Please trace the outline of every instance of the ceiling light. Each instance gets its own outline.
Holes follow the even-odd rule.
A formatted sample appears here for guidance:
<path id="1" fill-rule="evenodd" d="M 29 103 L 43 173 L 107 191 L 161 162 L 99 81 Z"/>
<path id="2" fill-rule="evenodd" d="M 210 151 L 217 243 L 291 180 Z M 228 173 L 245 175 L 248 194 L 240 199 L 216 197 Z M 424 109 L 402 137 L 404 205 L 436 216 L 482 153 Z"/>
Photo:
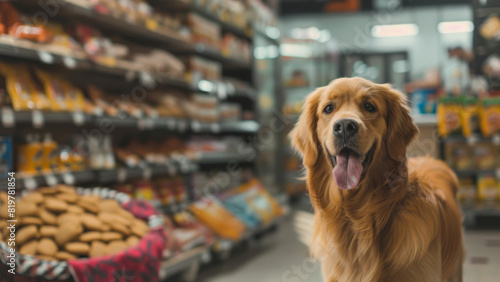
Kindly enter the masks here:
<path id="1" fill-rule="evenodd" d="M 414 36 L 419 33 L 419 27 L 415 24 L 395 24 L 393 25 L 377 25 L 373 26 L 371 31 L 373 36 L 375 37 L 382 38 L 393 37 Z"/>
<path id="2" fill-rule="evenodd" d="M 284 43 L 280 45 L 280 52 L 282 56 L 294 57 L 307 58 L 311 57 L 312 53 L 311 48 L 308 46 L 297 44 Z"/>
<path id="3" fill-rule="evenodd" d="M 447 22 L 440 22 L 438 25 L 438 30 L 441 34 L 460 33 L 466 33 L 471 32 L 474 30 L 474 26 L 472 22 L 470 21 L 451 21 Z"/>

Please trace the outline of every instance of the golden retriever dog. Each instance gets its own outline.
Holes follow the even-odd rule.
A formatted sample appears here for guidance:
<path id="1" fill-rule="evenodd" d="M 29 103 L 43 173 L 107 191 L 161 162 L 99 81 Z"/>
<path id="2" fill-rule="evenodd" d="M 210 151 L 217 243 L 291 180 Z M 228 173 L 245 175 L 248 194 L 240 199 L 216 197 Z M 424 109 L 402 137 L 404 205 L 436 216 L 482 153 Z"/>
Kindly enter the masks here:
<path id="1" fill-rule="evenodd" d="M 361 78 L 341 78 L 331 82 L 328 86 L 319 88 L 308 96 L 303 111 L 291 135 L 292 145 L 302 154 L 308 188 L 315 213 L 313 227 L 313 241 L 310 247 L 312 255 L 321 262 L 323 279 L 330 282 L 389 281 L 406 282 L 461 281 L 461 267 L 464 254 L 460 211 L 456 199 L 458 182 L 454 173 L 442 162 L 429 157 L 407 158 L 406 150 L 411 141 L 417 136 L 418 130 L 411 117 L 405 96 L 387 85 L 376 84 Z"/>

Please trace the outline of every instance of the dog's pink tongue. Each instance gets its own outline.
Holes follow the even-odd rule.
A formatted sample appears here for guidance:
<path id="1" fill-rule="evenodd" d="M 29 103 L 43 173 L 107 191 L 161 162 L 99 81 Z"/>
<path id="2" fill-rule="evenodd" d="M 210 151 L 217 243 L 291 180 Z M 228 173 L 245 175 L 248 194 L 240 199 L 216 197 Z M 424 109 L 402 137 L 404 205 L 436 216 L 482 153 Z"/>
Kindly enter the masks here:
<path id="1" fill-rule="evenodd" d="M 337 156 L 337 164 L 333 170 L 333 174 L 337 184 L 340 188 L 345 189 L 350 189 L 356 187 L 359 183 L 363 171 L 362 160 L 358 155 L 351 152 L 343 152 Z"/>

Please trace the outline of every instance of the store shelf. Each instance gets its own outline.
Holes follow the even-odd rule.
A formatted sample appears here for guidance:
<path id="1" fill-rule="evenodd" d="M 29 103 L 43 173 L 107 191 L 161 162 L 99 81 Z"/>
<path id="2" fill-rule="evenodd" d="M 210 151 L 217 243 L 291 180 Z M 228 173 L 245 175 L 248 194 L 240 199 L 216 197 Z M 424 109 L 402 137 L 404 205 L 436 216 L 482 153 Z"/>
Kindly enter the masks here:
<path id="1" fill-rule="evenodd" d="M 172 258 L 161 262 L 160 267 L 160 271 L 159 276 L 162 281 L 166 279 L 183 271 L 190 270 L 190 268 L 194 266 L 195 269 L 191 269 L 191 271 L 196 271 L 202 261 L 203 256 L 209 256 L 210 250 L 210 246 L 201 246 L 193 249 L 180 254 L 176 255 Z"/>
<path id="2" fill-rule="evenodd" d="M 412 114 L 412 117 L 414 121 L 417 126 L 437 126 L 437 118 L 436 114 Z"/>
<path id="3" fill-rule="evenodd" d="M 481 174 L 489 174 L 496 175 L 496 174 L 500 175 L 500 170 L 490 169 L 472 169 L 464 170 L 454 169 L 454 173 L 455 172 L 457 176 L 462 177 L 477 176 Z"/>
<path id="4" fill-rule="evenodd" d="M 477 142 L 487 142 L 500 143 L 500 135 L 495 136 L 491 137 L 485 137 L 478 133 L 474 133 L 476 134 L 473 134 L 469 137 L 465 137 L 459 134 L 454 134 L 440 139 L 444 142 L 466 142 L 470 144 L 473 144 Z"/>
<path id="5" fill-rule="evenodd" d="M 198 159 L 196 163 L 200 165 L 207 165 L 224 164 L 229 162 L 246 163 L 251 163 L 255 161 L 255 159 L 248 155 L 244 155 L 236 153 L 216 152 L 211 152 L 207 153 L 202 153 Z"/>
<path id="6" fill-rule="evenodd" d="M 247 40 L 251 40 L 252 38 L 251 34 L 244 29 L 227 22 L 223 21 L 213 14 L 198 5 L 190 3 L 191 2 L 180 0 L 172 0 L 168 1 L 160 0 L 153 0 L 149 2 L 151 2 L 154 7 L 157 7 L 167 11 L 171 11 L 175 10 L 178 11 L 187 12 L 191 11 L 199 15 L 212 22 L 216 23 L 220 26 L 222 31 L 234 34 L 234 35 L 242 38 L 246 38 Z"/>
<path id="7" fill-rule="evenodd" d="M 91 182 L 91 181 L 95 180 L 96 174 L 94 171 L 88 170 L 81 171 L 73 171 L 52 173 L 48 173 L 40 175 L 29 176 L 29 175 L 16 174 L 16 189 L 25 189 L 32 190 L 40 187 L 49 186 L 53 186 L 58 184 L 77 185 Z"/>
<path id="8" fill-rule="evenodd" d="M 159 176 L 172 176 L 186 174 L 196 171 L 199 167 L 194 163 L 187 163 L 181 164 L 177 162 L 168 162 L 163 165 L 151 164 L 146 166 L 129 168 L 120 168 L 108 170 L 94 170 L 72 171 L 57 173 L 48 173 L 41 175 L 29 176 L 31 175 L 17 175 L 16 189 L 34 189 L 45 186 L 53 186 L 61 183 L 69 185 L 81 185 L 93 182 L 101 184 L 114 183 L 122 183 L 130 180 L 141 179 L 148 179 Z"/>
<path id="9" fill-rule="evenodd" d="M 88 5 L 89 1 L 67 0 L 61 0 L 58 6 L 59 11 L 57 16 L 80 21 L 93 25 L 103 30 L 111 32 L 116 35 L 119 35 L 144 42 L 151 42 L 165 44 L 164 48 L 175 47 L 181 47 L 190 43 L 187 40 L 175 32 L 174 31 L 168 32 L 164 30 L 154 30 L 138 24 L 130 23 L 118 18 L 114 18 L 113 16 L 100 13 Z M 37 3 L 29 0 L 21 0 L 19 1 L 26 5 L 34 5 Z"/>
<path id="10" fill-rule="evenodd" d="M 7 35 L 0 35 L 0 56 L 4 56 L 6 57 L 27 60 L 33 60 L 48 64 L 64 65 L 70 68 L 79 67 L 90 67 L 90 63 L 87 59 L 86 53 L 80 52 L 76 52 L 56 47 L 20 39 Z"/>
<path id="11" fill-rule="evenodd" d="M 232 121 L 217 123 L 202 123 L 185 119 L 159 117 L 161 118 L 142 118 L 111 116 L 99 116 L 80 113 L 28 111 L 14 111 L 4 108 L 0 108 L 0 132 L 22 128 L 30 130 L 38 130 L 49 127 L 54 128 L 58 128 L 65 131 L 78 130 L 82 128 L 125 128 L 131 130 L 141 131 L 162 130 L 174 132 L 186 132 L 190 130 L 195 133 L 215 133 L 222 134 L 235 133 L 252 134 L 258 132 L 259 128 L 259 124 L 254 121 Z"/>
<path id="12" fill-rule="evenodd" d="M 257 133 L 260 127 L 260 125 L 255 121 L 229 121 L 218 123 L 201 123 L 194 120 L 191 124 L 191 130 L 196 133 L 237 133 L 250 134 Z"/>
<path id="13" fill-rule="evenodd" d="M 216 23 L 220 26 L 222 31 L 225 32 L 231 33 L 236 36 L 238 37 L 245 38 L 250 41 L 252 38 L 251 33 L 249 34 L 246 30 L 236 26 L 230 23 L 225 22 L 221 20 L 216 16 L 202 8 L 198 6 L 194 5 L 193 4 L 192 11 L 201 16 L 211 21 Z"/>

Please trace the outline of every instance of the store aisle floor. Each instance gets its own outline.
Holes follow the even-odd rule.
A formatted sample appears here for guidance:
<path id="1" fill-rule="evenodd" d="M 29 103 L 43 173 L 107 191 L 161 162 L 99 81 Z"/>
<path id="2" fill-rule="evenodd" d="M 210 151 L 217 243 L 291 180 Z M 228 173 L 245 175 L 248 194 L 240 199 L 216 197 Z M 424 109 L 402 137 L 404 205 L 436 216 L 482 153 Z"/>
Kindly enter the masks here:
<path id="1" fill-rule="evenodd" d="M 319 265 L 308 260 L 308 250 L 298 239 L 297 233 L 294 229 L 293 218 L 296 213 L 292 212 L 281 223 L 279 230 L 264 240 L 249 252 L 245 252 L 230 258 L 227 262 L 210 267 L 208 271 L 204 271 L 197 281 L 204 282 L 295 282 L 299 281 L 310 282 L 322 282 Z M 464 265 L 464 282 L 496 282 L 500 276 L 500 231 L 466 231 L 466 241 L 467 255 Z"/>

